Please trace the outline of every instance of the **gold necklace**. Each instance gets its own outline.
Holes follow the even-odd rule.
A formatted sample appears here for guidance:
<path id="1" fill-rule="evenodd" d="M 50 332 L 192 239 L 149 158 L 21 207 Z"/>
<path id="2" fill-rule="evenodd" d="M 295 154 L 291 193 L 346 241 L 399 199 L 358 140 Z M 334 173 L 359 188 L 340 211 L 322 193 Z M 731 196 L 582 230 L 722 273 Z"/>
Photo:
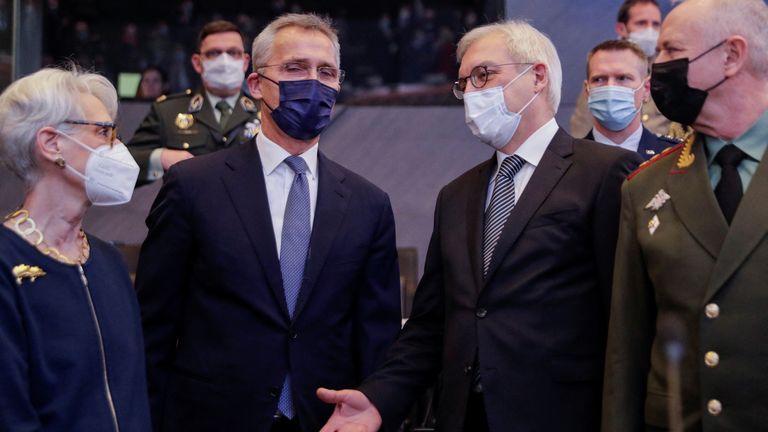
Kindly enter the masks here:
<path id="1" fill-rule="evenodd" d="M 5 217 L 4 221 L 13 220 L 13 229 L 44 254 L 54 259 L 71 265 L 78 264 L 84 264 L 88 259 L 90 252 L 90 246 L 87 238 L 83 230 L 80 230 L 79 235 L 81 246 L 81 250 L 79 256 L 74 259 L 70 258 L 62 253 L 57 249 L 46 244 L 44 240 L 44 235 L 37 227 L 36 223 L 30 216 L 28 210 L 21 208 Z"/>

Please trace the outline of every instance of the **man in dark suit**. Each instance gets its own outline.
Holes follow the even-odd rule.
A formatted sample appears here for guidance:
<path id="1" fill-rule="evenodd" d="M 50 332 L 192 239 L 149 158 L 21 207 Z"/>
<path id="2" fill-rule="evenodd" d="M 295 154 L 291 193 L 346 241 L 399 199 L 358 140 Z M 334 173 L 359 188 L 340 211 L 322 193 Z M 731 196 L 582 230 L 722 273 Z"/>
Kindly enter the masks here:
<path id="1" fill-rule="evenodd" d="M 181 160 L 213 152 L 234 144 L 241 144 L 253 138 L 260 130 L 260 113 L 254 100 L 241 92 L 245 72 L 248 68 L 250 57 L 244 50 L 244 38 L 238 27 L 231 22 L 219 20 L 210 22 L 202 28 L 198 38 L 197 52 L 191 56 L 193 67 L 201 77 L 202 90 L 195 92 L 189 89 L 182 93 L 160 97 L 152 104 L 150 111 L 128 144 L 129 149 L 141 168 L 138 183 L 143 184 L 159 179 L 169 167 Z"/>
<path id="2" fill-rule="evenodd" d="M 622 207 L 606 363 L 603 430 L 607 432 L 636 432 L 653 430 L 702 431 L 768 431 L 768 288 L 768 202 L 768 166 L 762 164 L 768 141 L 768 8 L 763 0 L 689 0 L 674 8 L 662 27 L 658 57 L 652 71 L 651 90 L 658 107 L 669 119 L 691 126 L 696 133 L 631 176 L 622 188 Z"/>
<path id="3" fill-rule="evenodd" d="M 141 252 L 136 281 L 144 328 L 152 415 L 156 431 L 317 431 L 332 410 L 313 395 L 317 386 L 354 386 L 371 372 L 400 329 L 399 280 L 393 214 L 387 194 L 362 178 L 330 160 L 318 151 L 319 134 L 327 124 L 344 75 L 339 67 L 339 46 L 336 32 L 327 21 L 314 15 L 287 14 L 269 24 L 253 43 L 254 73 L 248 77 L 249 89 L 266 109 L 262 133 L 247 143 L 175 165 L 168 173 L 147 220 L 149 233 Z"/>
<path id="4" fill-rule="evenodd" d="M 464 101 L 468 126 L 479 139 L 498 150 L 490 160 L 473 168 L 446 186 L 437 199 L 435 223 L 422 279 L 416 293 L 411 316 L 385 363 L 356 390 L 318 390 L 319 397 L 337 406 L 324 431 L 352 431 L 357 427 L 395 429 L 415 398 L 440 375 L 438 426 L 440 431 L 594 431 L 599 428 L 601 383 L 609 294 L 619 206 L 619 185 L 640 160 L 638 154 L 571 137 L 554 122 L 562 79 L 559 58 L 550 40 L 525 22 L 511 21 L 476 28 L 464 36 L 458 45 L 459 79 L 454 86 L 455 95 Z"/>
<path id="5" fill-rule="evenodd" d="M 625 40 L 607 40 L 594 47 L 587 55 L 587 77 L 584 83 L 585 92 L 588 99 L 588 108 L 592 117 L 593 129 L 584 137 L 607 145 L 617 146 L 638 153 L 646 160 L 660 153 L 666 148 L 680 142 L 670 137 L 658 137 L 648 130 L 641 122 L 642 105 L 650 98 L 649 65 L 645 54 L 635 43 Z"/>

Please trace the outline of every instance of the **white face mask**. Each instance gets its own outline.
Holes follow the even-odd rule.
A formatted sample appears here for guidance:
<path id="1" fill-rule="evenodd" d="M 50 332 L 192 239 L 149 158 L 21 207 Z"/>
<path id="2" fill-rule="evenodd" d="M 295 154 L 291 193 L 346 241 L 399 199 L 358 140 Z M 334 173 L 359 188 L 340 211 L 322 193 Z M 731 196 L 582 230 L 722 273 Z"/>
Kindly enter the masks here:
<path id="1" fill-rule="evenodd" d="M 484 143 L 498 150 L 507 145 L 515 133 L 519 125 L 522 113 L 540 93 L 535 94 L 518 112 L 510 112 L 507 107 L 504 96 L 504 90 L 534 66 L 530 65 L 506 85 L 493 87 L 486 90 L 464 93 L 465 121 L 474 135 Z"/>
<path id="2" fill-rule="evenodd" d="M 239 60 L 232 57 L 228 53 L 223 53 L 211 60 L 204 60 L 202 63 L 203 70 L 202 75 L 203 80 L 210 86 L 216 89 L 225 90 L 233 90 L 241 87 L 244 79 L 243 60 Z"/>
<path id="3" fill-rule="evenodd" d="M 657 42 L 659 37 L 659 31 L 651 27 L 648 27 L 643 30 L 629 33 L 628 39 L 638 45 L 649 58 L 654 57 L 656 53 Z"/>
<path id="4" fill-rule="evenodd" d="M 86 165 L 84 174 L 79 172 L 67 164 L 66 168 L 84 181 L 87 198 L 92 204 L 98 206 L 106 206 L 123 204 L 130 201 L 140 169 L 125 145 L 119 141 L 111 147 L 107 144 L 102 145 L 95 149 L 88 146 L 79 140 L 63 132 L 57 131 L 61 134 L 76 143 L 83 148 L 90 152 Z"/>

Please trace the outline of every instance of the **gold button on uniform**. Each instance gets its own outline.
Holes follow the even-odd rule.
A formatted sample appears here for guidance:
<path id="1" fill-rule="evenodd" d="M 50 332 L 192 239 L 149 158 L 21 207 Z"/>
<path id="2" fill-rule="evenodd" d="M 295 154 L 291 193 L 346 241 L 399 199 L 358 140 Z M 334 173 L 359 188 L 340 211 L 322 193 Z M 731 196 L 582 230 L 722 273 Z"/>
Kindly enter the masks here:
<path id="1" fill-rule="evenodd" d="M 225 136 L 223 137 L 222 138 L 223 142 L 227 142 L 228 138 Z"/>
<path id="2" fill-rule="evenodd" d="M 716 416 L 719 415 L 722 411 L 722 405 L 720 401 L 716 399 L 712 399 L 708 401 L 707 405 L 707 409 L 710 415 Z"/>
<path id="3" fill-rule="evenodd" d="M 647 114 L 643 114 L 642 117 L 642 122 L 647 122 L 649 118 L 649 115 Z"/>
<path id="4" fill-rule="evenodd" d="M 185 142 L 182 145 L 182 146 L 184 149 L 188 149 L 190 147 L 189 143 Z"/>
<path id="5" fill-rule="evenodd" d="M 719 363 L 719 356 L 716 352 L 712 351 L 710 351 L 705 354 L 705 363 L 709 368 L 716 367 Z"/>
<path id="6" fill-rule="evenodd" d="M 710 303 L 705 306 L 705 314 L 708 318 L 713 319 L 718 317 L 719 315 L 720 310 L 718 305 L 714 303 Z"/>

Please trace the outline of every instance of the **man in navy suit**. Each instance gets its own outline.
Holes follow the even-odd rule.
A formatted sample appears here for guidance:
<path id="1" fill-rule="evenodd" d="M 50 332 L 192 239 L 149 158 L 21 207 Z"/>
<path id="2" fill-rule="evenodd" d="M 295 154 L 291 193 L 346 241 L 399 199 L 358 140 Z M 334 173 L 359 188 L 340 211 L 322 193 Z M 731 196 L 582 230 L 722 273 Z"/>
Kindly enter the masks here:
<path id="1" fill-rule="evenodd" d="M 460 40 L 456 54 L 461 64 L 453 93 L 464 101 L 467 123 L 476 137 L 496 150 L 488 161 L 474 167 L 444 187 L 437 199 L 434 228 L 425 264 L 425 270 L 416 293 L 412 313 L 383 366 L 366 379 L 357 390 L 318 390 L 319 397 L 337 407 L 322 431 L 395 430 L 416 397 L 439 377 L 438 430 L 445 432 L 509 432 L 554 431 L 589 432 L 599 431 L 603 366 L 613 259 L 616 241 L 622 180 L 642 159 L 635 153 L 572 137 L 559 128 L 554 118 L 559 104 L 562 76 L 559 58 L 550 39 L 523 21 L 510 21 L 475 28 Z"/>
<path id="2" fill-rule="evenodd" d="M 152 415 L 156 431 L 317 431 L 332 412 L 313 395 L 317 386 L 353 387 L 372 371 L 400 327 L 399 281 L 393 212 L 387 195 L 371 183 L 328 159 L 318 149 L 319 134 L 328 123 L 345 72 L 339 69 L 339 42 L 335 31 L 326 20 L 310 14 L 287 14 L 270 23 L 253 43 L 253 73 L 247 78 L 251 94 L 262 103 L 262 133 L 249 142 L 172 166 L 147 220 L 149 234 L 142 248 L 136 281 L 144 328 Z"/>
<path id="3" fill-rule="evenodd" d="M 587 78 L 584 83 L 588 107 L 592 117 L 593 129 L 584 137 L 607 145 L 620 147 L 638 153 L 646 160 L 660 153 L 668 147 L 675 145 L 680 141 L 667 137 L 658 137 L 646 128 L 641 122 L 642 106 L 650 97 L 649 64 L 645 53 L 634 43 L 624 39 L 603 41 L 589 52 L 587 60 Z"/>

